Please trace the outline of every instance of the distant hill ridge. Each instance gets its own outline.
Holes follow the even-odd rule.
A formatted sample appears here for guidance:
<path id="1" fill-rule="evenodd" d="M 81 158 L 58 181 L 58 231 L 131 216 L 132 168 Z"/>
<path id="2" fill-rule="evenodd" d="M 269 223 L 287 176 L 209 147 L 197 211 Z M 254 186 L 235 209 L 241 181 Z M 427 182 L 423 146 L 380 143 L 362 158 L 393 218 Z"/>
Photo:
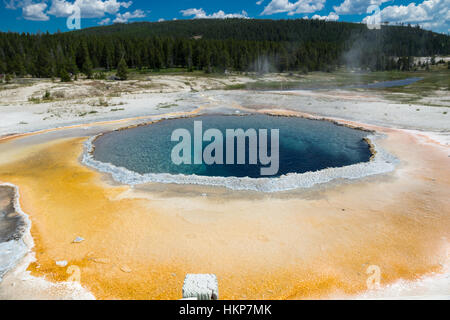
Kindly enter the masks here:
<path id="1" fill-rule="evenodd" d="M 359 23 L 339 22 L 310 19 L 271 20 L 267 19 L 239 19 L 201 19 L 154 22 L 138 22 L 126 24 L 117 24 L 87 28 L 73 32 L 88 35 L 119 34 L 143 37 L 151 36 L 191 38 L 200 35 L 205 39 L 224 40 L 228 39 L 254 41 L 336 41 L 347 39 L 352 35 L 360 33 L 380 33 L 380 30 L 369 31 L 366 24 Z M 391 25 L 382 25 L 383 33 L 395 38 L 399 39 L 403 36 L 419 36 L 423 38 L 437 38 L 449 45 L 450 36 L 436 33 L 414 27 Z"/>
<path id="2" fill-rule="evenodd" d="M 208 72 L 221 72 L 225 70 L 262 72 L 271 71 L 331 71 L 340 66 L 348 66 L 374 70 L 411 70 L 414 66 L 412 56 L 450 55 L 450 36 L 433 32 L 410 26 L 382 26 L 380 30 L 369 30 L 365 24 L 298 19 L 294 20 L 221 19 L 199 19 L 161 22 L 141 22 L 94 27 L 69 32 L 50 34 L 34 34 L 0 33 L 0 74 L 6 73 L 20 75 L 30 74 L 37 77 L 48 77 L 59 76 L 68 79 L 68 73 L 75 74 L 81 72 L 92 78 L 95 69 L 113 70 L 123 59 L 128 67 L 156 70 L 177 67 Z"/>

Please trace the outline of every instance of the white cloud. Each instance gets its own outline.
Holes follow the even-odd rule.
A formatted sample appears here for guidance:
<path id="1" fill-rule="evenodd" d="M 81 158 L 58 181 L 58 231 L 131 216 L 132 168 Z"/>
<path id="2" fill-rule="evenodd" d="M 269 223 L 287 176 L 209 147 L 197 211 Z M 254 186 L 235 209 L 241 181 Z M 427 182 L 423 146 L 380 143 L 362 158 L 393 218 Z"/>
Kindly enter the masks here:
<path id="1" fill-rule="evenodd" d="M 34 3 L 33 0 L 4 0 L 5 8 L 14 10 L 22 7 L 22 10 L 24 19 L 38 21 L 47 21 L 51 18 L 48 16 L 63 17 L 67 17 L 73 14 L 77 5 L 80 9 L 82 19 L 83 18 L 101 18 L 108 14 L 116 16 L 116 21 L 128 21 L 128 19 L 145 16 L 142 10 L 136 10 L 133 12 L 126 12 L 122 14 L 119 12 L 121 8 L 128 8 L 132 5 L 133 1 L 107 0 L 75 0 L 71 1 L 63 0 L 41 0 L 37 3 Z M 100 22 L 104 23 L 105 19 Z"/>
<path id="2" fill-rule="evenodd" d="M 72 14 L 74 10 L 74 6 L 78 6 L 80 9 L 82 18 L 97 18 L 105 16 L 105 14 L 117 14 L 122 7 L 127 8 L 132 5 L 132 1 L 125 2 L 121 2 L 116 0 L 77 0 L 73 2 L 68 1 L 64 0 L 53 0 L 52 5 L 48 13 L 57 17 L 64 17 L 68 16 Z"/>
<path id="3" fill-rule="evenodd" d="M 8 9 L 15 10 L 21 8 L 23 17 L 27 20 L 38 21 L 47 21 L 50 19 L 44 11 L 46 10 L 48 5 L 43 1 L 35 3 L 31 0 L 4 0 L 5 8 Z"/>
<path id="4" fill-rule="evenodd" d="M 339 19 L 339 15 L 338 15 L 334 12 L 330 12 L 328 16 L 323 16 L 317 15 L 317 14 L 311 17 L 311 19 L 321 20 L 330 21 L 337 21 Z"/>
<path id="5" fill-rule="evenodd" d="M 133 12 L 126 12 L 122 14 L 120 13 L 117 14 L 116 19 L 115 18 L 113 22 L 116 23 L 124 23 L 128 22 L 128 20 L 136 18 L 142 18 L 146 16 L 146 15 L 143 10 L 138 9 Z"/>
<path id="6" fill-rule="evenodd" d="M 162 22 L 166 20 L 164 18 L 160 18 L 159 20 L 158 18 L 158 22 Z"/>
<path id="7" fill-rule="evenodd" d="M 198 9 L 192 8 L 190 9 L 182 10 L 179 12 L 183 14 L 183 16 L 190 16 L 194 15 L 195 17 L 206 16 L 206 14 L 204 10 L 202 9 Z"/>
<path id="8" fill-rule="evenodd" d="M 38 3 L 36 4 L 31 3 L 27 4 L 22 7 L 22 11 L 24 19 L 28 20 L 37 21 L 48 21 L 49 17 L 44 12 L 47 7 L 47 3 Z"/>
<path id="9" fill-rule="evenodd" d="M 14 10 L 18 8 L 18 7 L 22 7 L 21 5 L 23 1 L 21 0 L 3 0 L 6 9 L 12 9 Z"/>
<path id="10" fill-rule="evenodd" d="M 411 3 L 407 6 L 401 5 L 388 6 L 381 10 L 381 20 L 389 22 L 404 23 L 418 24 L 427 29 L 431 29 L 438 32 L 450 32 L 450 0 L 426 0 L 419 4 Z M 367 16 L 362 21 L 366 23 L 369 20 L 371 16 Z"/>
<path id="11" fill-rule="evenodd" d="M 74 5 L 71 3 L 64 0 L 54 0 L 50 8 L 47 13 L 54 16 L 59 17 L 65 17 L 69 16 L 73 13 L 74 9 Z"/>
<path id="12" fill-rule="evenodd" d="M 192 18 L 197 19 L 216 19 L 237 18 L 248 18 L 248 15 L 246 11 L 242 11 L 241 13 L 234 13 L 228 14 L 221 10 L 217 12 L 207 15 L 205 11 L 201 8 L 200 9 L 190 8 L 192 9 L 181 10 L 182 15 L 187 17 L 190 16 L 195 16 Z"/>
<path id="13" fill-rule="evenodd" d="M 374 5 L 379 6 L 383 3 L 388 2 L 394 0 L 345 0 L 338 6 L 333 6 L 334 10 L 339 14 L 361 14 L 366 13 L 367 10 L 369 6 Z"/>
<path id="14" fill-rule="evenodd" d="M 107 14 L 117 15 L 121 8 L 128 8 L 132 5 L 132 1 L 104 0 L 77 0 L 73 1 L 59 0 L 52 0 L 50 5 L 48 5 L 46 0 L 41 0 L 37 3 L 34 3 L 33 0 L 4 0 L 5 8 L 14 10 L 20 8 L 22 9 L 23 17 L 28 20 L 43 21 L 48 21 L 49 19 L 48 14 L 57 17 L 67 17 L 73 14 L 76 4 L 80 9 L 82 18 L 98 18 L 103 17 Z"/>
<path id="15" fill-rule="evenodd" d="M 265 0 L 260 0 L 256 2 L 257 5 L 261 5 L 264 1 Z"/>
<path id="16" fill-rule="evenodd" d="M 111 21 L 111 19 L 110 18 L 106 18 L 102 20 L 97 24 L 101 25 L 105 25 L 110 23 Z"/>
<path id="17" fill-rule="evenodd" d="M 288 15 L 292 15 L 302 13 L 311 13 L 317 11 L 322 10 L 324 6 L 326 0 L 299 0 L 292 3 L 288 0 L 272 0 L 265 8 L 261 15 L 270 15 L 278 13 L 287 13 Z"/>

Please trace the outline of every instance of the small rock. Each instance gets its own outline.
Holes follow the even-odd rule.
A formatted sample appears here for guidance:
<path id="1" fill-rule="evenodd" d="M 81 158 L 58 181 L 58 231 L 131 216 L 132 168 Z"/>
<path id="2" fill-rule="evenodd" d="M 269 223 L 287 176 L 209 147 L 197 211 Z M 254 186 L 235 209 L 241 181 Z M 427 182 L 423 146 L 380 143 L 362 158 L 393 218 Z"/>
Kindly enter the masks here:
<path id="1" fill-rule="evenodd" d="M 73 241 L 73 243 L 80 243 L 84 241 L 85 239 L 81 237 L 76 237 Z"/>
<path id="2" fill-rule="evenodd" d="M 55 261 L 57 266 L 63 267 L 67 266 L 68 262 L 66 260 L 62 260 L 60 261 Z"/>
<path id="3" fill-rule="evenodd" d="M 120 267 L 120 270 L 126 273 L 130 273 L 132 272 L 131 268 L 130 268 L 126 265 L 124 265 Z"/>

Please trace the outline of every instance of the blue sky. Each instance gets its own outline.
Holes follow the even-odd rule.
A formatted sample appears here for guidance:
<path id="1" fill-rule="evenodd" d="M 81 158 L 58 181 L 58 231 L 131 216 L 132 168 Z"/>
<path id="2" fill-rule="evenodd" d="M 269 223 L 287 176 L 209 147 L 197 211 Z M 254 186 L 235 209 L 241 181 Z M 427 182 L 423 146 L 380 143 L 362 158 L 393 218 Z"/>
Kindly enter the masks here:
<path id="1" fill-rule="evenodd" d="M 126 0 L 1 0 L 0 25 L 0 31 L 31 32 L 52 32 L 69 30 L 66 24 L 67 18 L 75 13 L 78 7 L 81 14 L 81 28 L 116 23 L 122 23 L 138 21 L 153 21 L 181 19 L 239 17 L 250 18 L 289 19 L 301 18 L 318 19 L 338 21 L 363 22 L 375 18 L 375 14 L 383 20 L 392 23 L 410 23 L 414 25 L 418 24 L 427 29 L 446 34 L 450 33 L 450 0 L 419 0 L 415 1 L 401 0 L 238 0 L 166 0 L 162 1 Z M 378 9 L 368 14 L 367 9 L 371 6 Z"/>

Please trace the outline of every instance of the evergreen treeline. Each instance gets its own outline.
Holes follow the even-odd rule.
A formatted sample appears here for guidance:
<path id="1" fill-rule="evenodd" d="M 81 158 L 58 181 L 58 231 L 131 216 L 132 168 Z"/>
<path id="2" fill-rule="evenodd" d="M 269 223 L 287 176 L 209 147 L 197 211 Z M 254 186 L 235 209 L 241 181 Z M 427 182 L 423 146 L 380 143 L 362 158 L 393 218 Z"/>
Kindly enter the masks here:
<path id="1" fill-rule="evenodd" d="M 384 26 L 379 30 L 369 30 L 364 24 L 359 24 L 310 20 L 264 20 L 242 19 L 211 20 L 205 19 L 152 23 L 146 22 L 98 27 L 71 32 L 51 34 L 34 34 L 0 33 L 0 74 L 31 75 L 35 77 L 49 77 L 58 76 L 67 79 L 68 73 L 75 74 L 81 72 L 91 78 L 95 69 L 112 70 L 122 61 L 122 67 L 157 70 L 174 67 L 184 67 L 190 70 L 203 70 L 207 72 L 228 70 L 243 71 L 282 71 L 291 70 L 314 71 L 327 71 L 343 65 L 347 65 L 375 70 L 406 69 L 404 61 L 411 61 L 410 56 L 427 56 L 450 54 L 450 37 L 409 26 Z"/>

